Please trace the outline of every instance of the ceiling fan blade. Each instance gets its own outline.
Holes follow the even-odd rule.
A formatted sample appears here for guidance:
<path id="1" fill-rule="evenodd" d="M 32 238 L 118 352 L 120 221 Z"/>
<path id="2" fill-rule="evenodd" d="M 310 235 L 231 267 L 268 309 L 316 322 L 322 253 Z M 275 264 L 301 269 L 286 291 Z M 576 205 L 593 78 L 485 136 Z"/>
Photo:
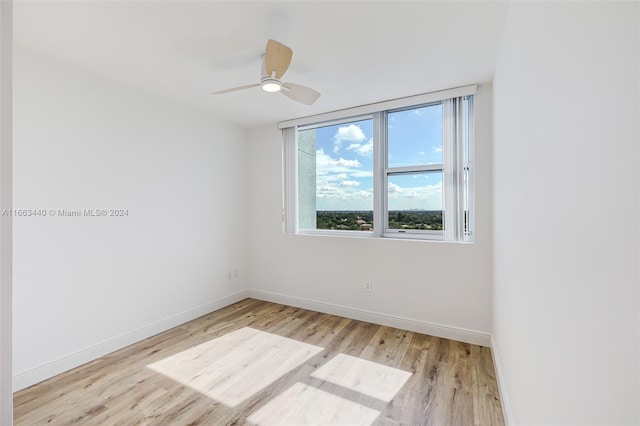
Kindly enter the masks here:
<path id="1" fill-rule="evenodd" d="M 259 82 L 258 84 L 254 84 L 246 85 L 228 89 L 210 93 L 217 95 L 217 94 L 221 94 L 238 91 L 246 89 L 260 86 Z"/>
<path id="2" fill-rule="evenodd" d="M 280 92 L 284 95 L 296 101 L 309 105 L 313 104 L 320 96 L 320 93 L 308 87 L 292 83 L 283 83 L 283 90 Z"/>
<path id="3" fill-rule="evenodd" d="M 290 48 L 274 40 L 269 39 L 266 46 L 265 53 L 264 62 L 267 75 L 272 75 L 273 71 L 275 71 L 275 78 L 280 79 L 287 70 L 291 61 L 293 53 Z"/>

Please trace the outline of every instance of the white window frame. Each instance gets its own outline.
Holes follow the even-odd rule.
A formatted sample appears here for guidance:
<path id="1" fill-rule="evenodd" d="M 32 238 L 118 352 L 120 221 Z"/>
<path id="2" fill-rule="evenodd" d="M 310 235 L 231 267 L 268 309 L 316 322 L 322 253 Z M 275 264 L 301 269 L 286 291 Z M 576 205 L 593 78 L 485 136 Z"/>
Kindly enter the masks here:
<path id="1" fill-rule="evenodd" d="M 284 191 L 283 224 L 285 233 L 316 235 L 345 236 L 364 238 L 380 237 L 406 239 L 440 240 L 462 242 L 473 242 L 475 226 L 474 131 L 473 97 L 478 87 L 473 85 L 348 109 L 279 123 L 283 133 L 283 160 L 284 164 L 283 187 Z M 373 166 L 374 184 L 373 217 L 373 232 L 336 230 L 298 229 L 297 131 L 373 118 L 374 162 Z M 423 107 L 438 103 L 443 104 L 443 163 L 438 165 L 422 165 L 406 167 L 387 167 L 387 115 L 393 112 Z M 388 176 L 402 173 L 418 173 L 439 170 L 443 171 L 443 211 L 444 231 L 388 229 Z M 468 175 L 467 185 L 463 185 L 465 169 Z M 468 127 L 463 125 L 464 118 L 468 118 Z M 465 225 L 465 208 L 469 214 Z"/>
<path id="2" fill-rule="evenodd" d="M 442 172 L 443 176 L 443 199 L 446 200 L 444 193 L 447 187 L 445 171 L 445 157 L 450 145 L 443 134 L 443 163 L 437 164 L 422 164 L 413 166 L 391 167 L 388 164 L 388 138 L 384 134 L 380 141 L 381 153 L 380 153 L 383 164 L 383 169 L 381 173 L 383 180 L 382 196 L 383 200 L 382 219 L 382 236 L 396 238 L 423 239 L 444 240 L 444 231 L 430 230 L 398 229 L 391 229 L 388 225 L 389 214 L 388 185 L 389 176 L 408 174 L 414 174 L 428 172 Z M 388 115 L 391 113 L 411 110 L 436 105 L 444 103 L 440 101 L 427 104 L 417 105 L 385 111 L 381 113 L 382 127 L 387 129 L 388 121 Z M 446 206 L 443 206 L 443 211 L 446 215 Z M 442 221 L 446 221 L 446 216 Z"/>

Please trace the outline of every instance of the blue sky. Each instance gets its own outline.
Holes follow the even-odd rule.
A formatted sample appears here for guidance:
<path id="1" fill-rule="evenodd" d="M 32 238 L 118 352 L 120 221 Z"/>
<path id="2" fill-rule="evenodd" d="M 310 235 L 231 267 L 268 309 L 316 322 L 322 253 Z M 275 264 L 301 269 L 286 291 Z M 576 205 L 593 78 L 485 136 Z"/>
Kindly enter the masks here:
<path id="1" fill-rule="evenodd" d="M 316 129 L 316 172 L 317 210 L 373 210 L 373 120 L 365 120 Z M 389 152 L 389 166 L 394 167 L 427 164 L 442 163 L 442 111 L 440 105 L 389 113 L 388 122 Z M 425 173 L 423 174 L 401 175 L 389 177 L 389 210 L 406 210 L 413 209 L 442 210 L 442 173 Z"/>

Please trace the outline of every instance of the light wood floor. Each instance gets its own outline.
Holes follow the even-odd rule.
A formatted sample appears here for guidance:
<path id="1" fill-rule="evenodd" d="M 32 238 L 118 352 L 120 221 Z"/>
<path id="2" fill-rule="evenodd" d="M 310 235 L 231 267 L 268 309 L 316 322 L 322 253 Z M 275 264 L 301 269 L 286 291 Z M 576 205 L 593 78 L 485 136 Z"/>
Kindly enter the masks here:
<path id="1" fill-rule="evenodd" d="M 247 299 L 111 354 L 14 394 L 15 425 L 67 424 L 108 425 L 245 425 L 309 424 L 348 425 L 504 425 L 490 349 L 482 347 L 272 303 Z"/>

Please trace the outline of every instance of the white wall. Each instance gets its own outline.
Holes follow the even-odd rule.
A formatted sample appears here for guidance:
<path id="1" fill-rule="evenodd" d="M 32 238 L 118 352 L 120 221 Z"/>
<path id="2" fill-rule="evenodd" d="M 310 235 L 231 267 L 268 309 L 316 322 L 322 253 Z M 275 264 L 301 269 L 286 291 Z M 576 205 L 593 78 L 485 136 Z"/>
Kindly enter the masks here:
<path id="1" fill-rule="evenodd" d="M 517 425 L 568 424 L 638 424 L 639 382 L 638 228 L 640 184 L 638 170 L 639 113 L 638 82 L 638 2 L 590 2 L 512 2 L 494 82 L 494 330 L 496 350 L 513 421 Z"/>
<path id="2" fill-rule="evenodd" d="M 129 217 L 34 217 L 14 219 L 14 385 L 17 389 L 209 311 L 244 296 L 246 272 L 245 215 L 245 132 L 200 113 L 16 46 L 14 80 L 14 207 L 25 209 L 128 209 Z M 228 270 L 239 269 L 239 278 L 226 279 Z"/>
<path id="3" fill-rule="evenodd" d="M 11 277 L 12 249 L 12 217 L 0 216 L 0 424 L 10 425 L 13 417 L 12 378 L 12 281 Z M 11 208 L 12 181 L 12 41 L 12 1 L 1 1 L 0 6 L 0 210 Z"/>
<path id="4" fill-rule="evenodd" d="M 251 241 L 250 246 L 251 284 L 257 296 L 378 321 L 385 318 L 365 315 L 359 310 L 415 320 L 414 327 L 437 334 L 446 333 L 456 328 L 469 329 L 487 337 L 491 327 L 491 289 L 492 275 L 491 244 L 491 86 L 482 85 L 476 101 L 477 185 L 477 243 L 468 245 L 455 243 L 282 234 L 282 137 L 276 126 L 254 129 L 249 136 L 248 161 L 249 169 Z M 364 292 L 364 281 L 373 281 L 373 292 Z M 429 324 L 445 324 L 445 329 L 431 328 Z M 346 306 L 347 310 L 336 310 L 333 305 Z M 468 340 L 469 336 L 455 334 L 459 338 Z M 402 322 L 403 326 L 412 327 L 410 323 Z"/>

